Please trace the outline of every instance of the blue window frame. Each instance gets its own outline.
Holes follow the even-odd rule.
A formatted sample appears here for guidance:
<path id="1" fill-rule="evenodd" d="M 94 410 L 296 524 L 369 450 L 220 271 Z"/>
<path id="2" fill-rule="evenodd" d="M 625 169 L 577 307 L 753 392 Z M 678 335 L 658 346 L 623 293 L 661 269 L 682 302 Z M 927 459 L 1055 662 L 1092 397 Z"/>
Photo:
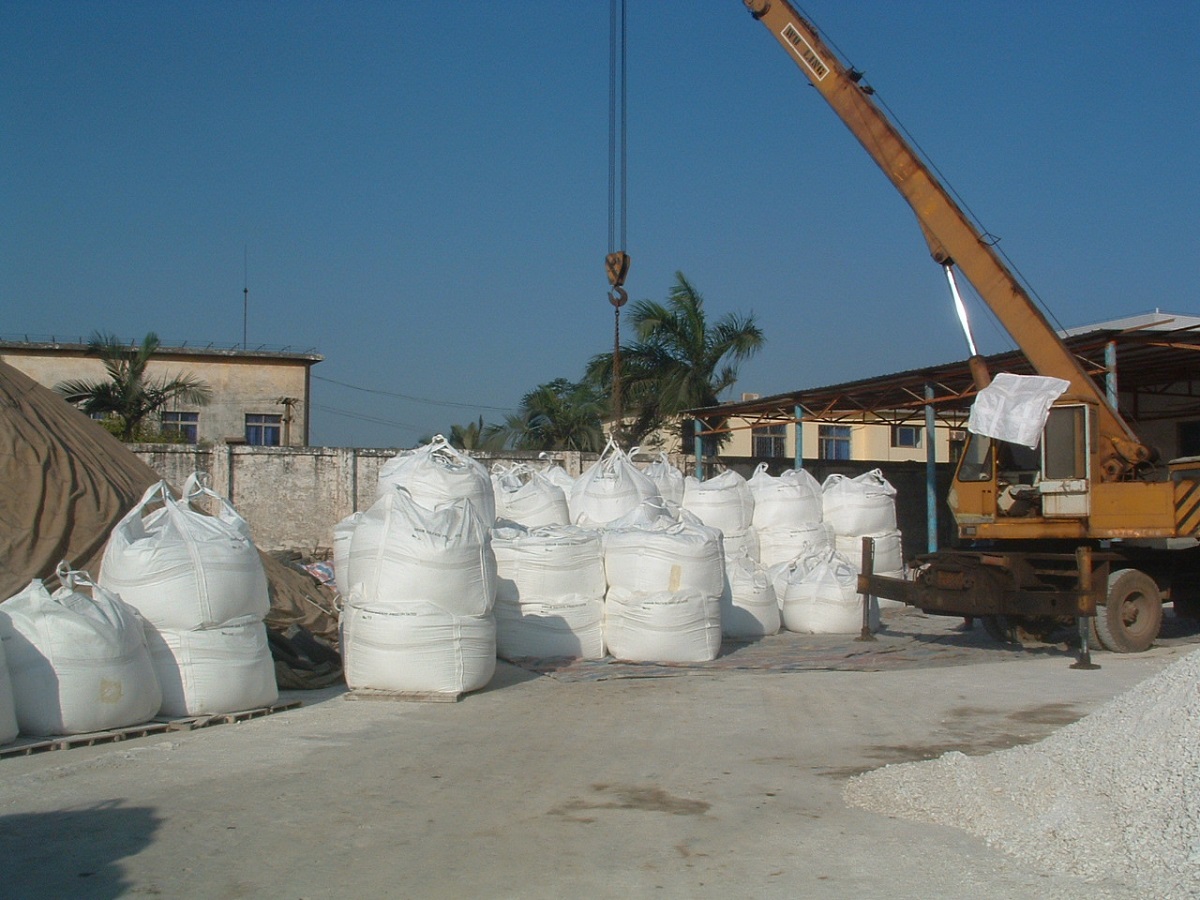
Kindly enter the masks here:
<path id="1" fill-rule="evenodd" d="M 247 444 L 259 446 L 281 446 L 281 414 L 245 414 L 245 438 Z"/>

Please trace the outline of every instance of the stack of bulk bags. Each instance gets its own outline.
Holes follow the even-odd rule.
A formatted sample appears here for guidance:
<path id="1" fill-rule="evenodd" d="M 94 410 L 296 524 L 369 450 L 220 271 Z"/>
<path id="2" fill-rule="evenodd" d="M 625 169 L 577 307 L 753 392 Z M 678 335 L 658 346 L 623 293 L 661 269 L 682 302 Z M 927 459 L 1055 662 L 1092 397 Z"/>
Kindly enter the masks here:
<path id="1" fill-rule="evenodd" d="M 906 572 L 903 556 L 901 533 L 897 527 L 895 503 L 896 490 L 884 477 L 878 468 L 853 478 L 835 474 L 828 477 L 822 487 L 823 509 L 826 523 L 832 528 L 835 549 L 852 563 L 857 573 L 861 569 L 863 536 L 874 539 L 874 574 L 904 579 Z M 903 605 L 892 601 L 881 601 L 887 605 Z"/>
<path id="2" fill-rule="evenodd" d="M 727 470 L 706 481 L 701 481 L 693 476 L 686 476 L 684 484 L 683 508 L 697 517 L 704 524 L 721 530 L 726 537 L 740 535 L 752 526 L 753 520 L 754 501 L 746 480 L 734 470 Z"/>
<path id="3" fill-rule="evenodd" d="M 664 514 L 645 523 L 607 530 L 604 539 L 604 556 L 607 585 L 604 625 L 605 641 L 612 656 L 633 661 L 689 662 L 713 660 L 719 651 L 721 639 L 721 598 L 724 588 L 724 565 L 720 530 L 702 524 L 686 514 L 678 520 Z"/>
<path id="4" fill-rule="evenodd" d="M 146 623 L 150 653 L 163 693 L 162 715 L 174 716 L 218 714 L 268 706 L 279 698 L 264 620 L 270 609 L 267 581 L 259 553 L 249 535 L 248 525 L 225 500 L 206 486 L 198 474 L 188 479 L 182 500 L 175 499 L 165 481 L 151 487 L 133 509 L 114 527 L 104 552 L 99 583 L 138 610 Z M 215 501 L 216 515 L 206 515 L 195 506 L 203 496 Z"/>
<path id="5" fill-rule="evenodd" d="M 431 509 L 444 502 L 462 498 L 468 499 L 474 506 L 485 527 L 490 528 L 496 517 L 495 501 L 491 480 L 485 467 L 468 455 L 452 447 L 443 435 L 436 435 L 429 444 L 401 453 L 384 463 L 380 470 L 376 498 L 382 498 L 395 487 L 405 488 L 419 504 Z"/>
<path id="6" fill-rule="evenodd" d="M 657 459 L 649 463 L 643 471 L 646 476 L 655 484 L 662 498 L 678 506 L 682 506 L 684 490 L 684 476 L 682 471 L 670 463 L 668 456 L 664 451 Z"/>
<path id="7" fill-rule="evenodd" d="M 857 592 L 857 572 L 849 561 L 832 549 L 805 554 L 783 567 L 775 576 L 774 582 L 781 607 L 784 627 L 789 631 L 813 634 L 860 634 L 863 625 L 862 598 Z M 878 602 L 872 597 L 869 601 L 869 629 L 874 632 L 879 626 Z"/>
<path id="8" fill-rule="evenodd" d="M 440 503 L 431 509 L 420 504 L 406 488 L 391 487 L 362 515 L 351 536 L 347 569 L 350 593 L 341 618 L 345 677 L 350 688 L 400 692 L 467 692 L 485 686 L 495 670 L 496 634 L 493 610 L 496 586 L 496 567 L 488 530 L 474 502 L 465 496 Z"/>
<path id="9" fill-rule="evenodd" d="M 809 552 L 831 546 L 830 532 L 823 522 L 823 505 L 821 487 L 813 476 L 803 469 L 787 470 L 776 478 L 768 473 L 766 463 L 761 463 L 747 483 L 754 500 L 753 523 L 758 536 L 761 563 L 769 568 L 781 565 Z"/>
<path id="10" fill-rule="evenodd" d="M 503 519 L 530 528 L 554 525 L 567 525 L 571 522 L 566 492 L 544 473 L 524 464 L 508 466 L 498 464 L 493 467 L 491 479 L 495 501 L 497 519 Z"/>
<path id="11" fill-rule="evenodd" d="M 11 681 L 11 704 L 8 717 L 0 717 L 0 739 L 7 741 L 15 737 L 15 728 L 5 721 L 14 711 L 21 733 L 38 736 L 95 732 L 147 722 L 158 713 L 163 697 L 148 650 L 143 624 L 136 611 L 114 594 L 96 586 L 85 572 L 68 570 L 65 563 L 59 567 L 60 588 L 51 594 L 40 580 L 33 581 L 25 590 L 0 605 L 0 641 Z M 79 589 L 90 588 L 90 596 Z"/>
<path id="12" fill-rule="evenodd" d="M 569 506 L 572 523 L 586 527 L 603 527 L 634 510 L 644 501 L 660 497 L 657 486 L 637 468 L 626 453 L 610 440 L 605 450 L 597 461 L 575 480 L 569 498 Z"/>
<path id="13" fill-rule="evenodd" d="M 606 585 L 600 533 L 574 526 L 549 525 L 533 529 L 498 525 L 491 534 L 497 569 L 497 585 L 495 606 L 497 654 L 505 659 L 569 657 L 600 660 L 605 654 L 602 625 Z"/>

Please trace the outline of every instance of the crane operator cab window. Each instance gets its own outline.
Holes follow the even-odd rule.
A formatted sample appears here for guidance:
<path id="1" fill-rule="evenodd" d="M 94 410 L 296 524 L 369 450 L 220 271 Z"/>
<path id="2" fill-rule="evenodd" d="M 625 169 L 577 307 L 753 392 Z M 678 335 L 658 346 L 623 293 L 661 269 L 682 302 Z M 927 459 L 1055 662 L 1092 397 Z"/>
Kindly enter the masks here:
<path id="1" fill-rule="evenodd" d="M 1038 448 L 1032 448 L 971 433 L 956 474 L 958 482 L 996 482 L 996 513 L 1003 517 L 1085 517 L 1089 510 L 1089 461 L 1090 417 L 1086 406 L 1072 405 L 1051 408 Z"/>

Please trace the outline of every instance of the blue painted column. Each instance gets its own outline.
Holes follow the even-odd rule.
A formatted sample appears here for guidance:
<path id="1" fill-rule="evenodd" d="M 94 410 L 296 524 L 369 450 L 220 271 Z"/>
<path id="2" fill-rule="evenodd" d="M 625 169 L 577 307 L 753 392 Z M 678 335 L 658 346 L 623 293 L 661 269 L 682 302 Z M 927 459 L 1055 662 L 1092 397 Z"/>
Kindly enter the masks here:
<path id="1" fill-rule="evenodd" d="M 1106 344 L 1105 351 L 1106 379 L 1106 391 L 1108 403 L 1115 411 L 1118 407 L 1118 387 L 1116 341 L 1111 341 Z"/>
<path id="2" fill-rule="evenodd" d="M 932 385 L 926 384 L 925 389 L 926 404 L 924 408 L 925 413 L 926 449 L 926 490 L 927 512 L 927 544 L 928 552 L 933 553 L 938 550 L 937 479 L 936 463 L 937 459 L 936 422 L 933 403 L 934 389 Z"/>
<path id="3" fill-rule="evenodd" d="M 701 420 L 693 419 L 694 441 L 694 452 L 696 463 L 696 478 L 701 481 L 704 481 L 703 462 L 703 439 L 701 433 L 703 431 Z"/>
<path id="4" fill-rule="evenodd" d="M 803 410 L 801 406 L 797 404 L 794 408 L 795 426 L 795 443 L 794 468 L 797 470 L 803 469 Z"/>

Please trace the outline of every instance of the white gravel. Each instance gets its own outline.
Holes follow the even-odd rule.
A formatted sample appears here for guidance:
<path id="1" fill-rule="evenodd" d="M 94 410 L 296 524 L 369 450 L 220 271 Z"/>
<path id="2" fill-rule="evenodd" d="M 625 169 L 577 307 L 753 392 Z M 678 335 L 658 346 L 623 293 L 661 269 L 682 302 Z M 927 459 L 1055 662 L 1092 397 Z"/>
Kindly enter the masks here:
<path id="1" fill-rule="evenodd" d="M 1089 881 L 1126 884 L 1143 896 L 1176 898 L 1200 896 L 1200 652 L 1193 652 L 1084 718 L 1037 743 L 974 758 L 952 751 L 933 761 L 892 765 L 853 778 L 845 787 L 845 800 L 852 805 L 895 817 L 958 827 L 1048 872 L 1075 874 Z"/>

